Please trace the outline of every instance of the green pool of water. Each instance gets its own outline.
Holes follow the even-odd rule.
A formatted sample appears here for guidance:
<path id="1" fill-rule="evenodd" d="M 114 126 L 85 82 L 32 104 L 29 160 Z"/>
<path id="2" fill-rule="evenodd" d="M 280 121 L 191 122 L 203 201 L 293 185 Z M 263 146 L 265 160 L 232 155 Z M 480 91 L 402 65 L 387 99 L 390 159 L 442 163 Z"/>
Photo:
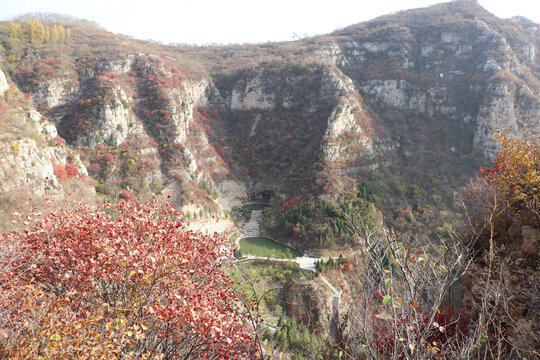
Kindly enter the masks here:
<path id="1" fill-rule="evenodd" d="M 287 246 L 278 243 L 268 238 L 260 237 L 247 237 L 240 241 L 240 249 L 244 255 L 249 255 L 266 257 L 279 258 L 290 258 L 301 257 L 303 254 L 300 252 Z"/>

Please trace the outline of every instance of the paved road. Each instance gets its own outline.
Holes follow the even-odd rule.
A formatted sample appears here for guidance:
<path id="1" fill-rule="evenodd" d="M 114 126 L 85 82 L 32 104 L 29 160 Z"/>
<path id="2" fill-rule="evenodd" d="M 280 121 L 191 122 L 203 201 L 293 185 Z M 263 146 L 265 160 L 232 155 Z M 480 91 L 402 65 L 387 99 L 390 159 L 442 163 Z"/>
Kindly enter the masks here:
<path id="1" fill-rule="evenodd" d="M 300 269 L 312 271 L 316 271 L 315 264 L 316 261 L 321 260 L 320 258 L 310 257 L 306 256 L 289 259 L 277 258 L 265 257 L 249 255 L 244 255 L 242 258 L 252 260 L 259 259 L 275 261 L 280 262 L 294 262 L 299 265 Z"/>

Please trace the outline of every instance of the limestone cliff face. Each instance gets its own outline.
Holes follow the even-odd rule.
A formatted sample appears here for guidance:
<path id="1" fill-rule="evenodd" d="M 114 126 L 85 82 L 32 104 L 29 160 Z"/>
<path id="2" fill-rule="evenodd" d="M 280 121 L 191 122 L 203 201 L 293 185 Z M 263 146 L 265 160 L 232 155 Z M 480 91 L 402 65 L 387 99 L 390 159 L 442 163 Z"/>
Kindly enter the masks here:
<path id="1" fill-rule="evenodd" d="M 59 173 L 65 171 L 66 165 L 73 166 L 75 174 L 69 174 L 75 180 L 88 175 L 87 170 L 77 154 L 67 147 L 58 136 L 56 127 L 33 108 L 29 108 L 26 114 L 9 114 L 7 120 L 18 123 L 17 127 L 8 127 L 1 136 L 0 149 L 0 197 L 15 195 L 22 196 L 47 196 L 66 195 L 64 184 L 58 177 L 65 181 L 68 176 L 67 172 L 63 175 Z M 80 186 L 87 187 L 81 183 Z"/>
<path id="2" fill-rule="evenodd" d="M 270 93 L 266 93 L 267 89 L 267 85 L 263 79 L 261 74 L 255 77 L 238 84 L 234 88 L 230 97 L 230 109 L 243 111 L 250 110 L 270 110 L 276 106 L 275 94 Z"/>
<path id="3" fill-rule="evenodd" d="M 9 90 L 9 85 L 7 81 L 6 77 L 3 71 L 1 69 L 0 71 L 0 93 L 4 93 L 5 91 Z"/>
<path id="4" fill-rule="evenodd" d="M 455 11 L 457 16 L 442 21 L 427 30 L 416 24 L 419 14 L 412 11 L 396 17 L 389 16 L 378 19 L 365 25 L 356 25 L 339 32 L 337 40 L 323 42 L 313 53 L 322 61 L 334 64 L 353 80 L 356 88 L 369 103 L 381 103 L 391 108 L 410 113 L 418 112 L 431 117 L 446 117 L 470 125 L 473 130 L 473 146 L 490 158 L 496 150 L 492 137 L 493 133 L 500 131 L 508 132 L 519 137 L 531 139 L 539 135 L 540 123 L 537 116 L 540 105 L 537 82 L 531 74 L 536 67 L 536 55 L 538 44 L 533 43 L 539 27 L 523 18 L 514 18 L 505 26 L 523 29 L 524 35 L 518 38 L 513 34 L 508 33 L 499 21 L 486 13 L 481 21 L 477 16 L 484 10 L 476 5 L 471 5 L 476 17 L 471 16 L 461 8 L 461 3 L 438 5 L 437 11 Z"/>
<path id="5" fill-rule="evenodd" d="M 172 89 L 168 95 L 168 102 L 165 109 L 170 111 L 174 125 L 174 130 L 164 136 L 172 137 L 167 139 L 170 142 L 185 142 L 189 135 L 189 124 L 193 119 L 194 114 L 193 111 L 194 107 L 207 106 L 209 102 L 208 95 L 217 93 L 217 90 L 205 79 L 187 81 L 179 88 Z"/>
<path id="6" fill-rule="evenodd" d="M 0 176 L 3 180 L 1 190 L 2 193 L 7 193 L 17 191 L 25 186 L 32 189 L 36 195 L 44 195 L 47 191 L 54 192 L 59 186 L 58 180 L 54 174 L 53 165 L 50 159 L 53 154 L 50 149 L 41 149 L 35 140 L 28 139 L 23 139 L 12 142 L 10 146 L 8 143 L 3 143 L 0 152 L 2 155 L 2 159 L 0 163 Z"/>
<path id="7" fill-rule="evenodd" d="M 365 128 L 368 124 L 361 121 L 367 118 L 361 99 L 357 92 L 351 79 L 337 69 L 329 73 L 327 78 L 324 83 L 324 88 L 325 92 L 338 95 L 338 102 L 329 117 L 325 133 L 325 138 L 329 139 L 322 146 L 322 151 L 325 160 L 332 163 L 336 163 L 341 161 L 345 162 L 353 156 L 372 156 L 374 149 L 374 138 L 367 133 Z M 347 137 L 354 137 L 354 141 L 347 141 Z"/>
<path id="8" fill-rule="evenodd" d="M 72 81 L 73 74 L 68 73 L 59 78 L 55 78 L 38 84 L 37 88 L 34 89 L 33 94 L 33 99 L 35 103 L 45 105 L 50 108 L 54 108 L 60 106 L 65 105 L 74 99 L 75 95 L 78 91 L 77 84 Z"/>

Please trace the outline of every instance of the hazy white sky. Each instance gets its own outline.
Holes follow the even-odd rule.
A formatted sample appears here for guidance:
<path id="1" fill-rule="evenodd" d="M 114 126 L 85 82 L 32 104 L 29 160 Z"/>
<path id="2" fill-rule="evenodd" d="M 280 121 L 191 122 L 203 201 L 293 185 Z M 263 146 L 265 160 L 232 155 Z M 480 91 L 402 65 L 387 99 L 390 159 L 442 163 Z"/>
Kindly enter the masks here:
<path id="1" fill-rule="evenodd" d="M 67 14 L 95 21 L 112 32 L 126 34 L 141 39 L 151 39 L 169 43 L 237 43 L 291 40 L 294 34 L 301 36 L 327 33 L 336 29 L 374 18 L 378 16 L 401 10 L 426 6 L 445 1 L 429 0 L 228 0 L 34 0 L 0 0 L 0 19 L 4 20 L 29 12 L 53 12 Z M 479 0 L 480 4 L 489 11 L 500 17 L 506 18 L 516 15 L 522 15 L 540 24 L 540 0 Z"/>

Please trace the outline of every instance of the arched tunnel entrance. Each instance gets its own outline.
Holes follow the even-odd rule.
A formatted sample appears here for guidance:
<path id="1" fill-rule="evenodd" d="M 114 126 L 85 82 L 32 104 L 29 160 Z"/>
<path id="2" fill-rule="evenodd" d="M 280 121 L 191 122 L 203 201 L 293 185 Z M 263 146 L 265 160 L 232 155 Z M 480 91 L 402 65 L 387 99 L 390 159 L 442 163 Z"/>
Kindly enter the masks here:
<path id="1" fill-rule="evenodd" d="M 251 202 L 262 202 L 269 203 L 275 196 L 275 191 L 273 190 L 261 190 L 257 191 L 252 191 L 248 193 L 248 201 Z"/>

